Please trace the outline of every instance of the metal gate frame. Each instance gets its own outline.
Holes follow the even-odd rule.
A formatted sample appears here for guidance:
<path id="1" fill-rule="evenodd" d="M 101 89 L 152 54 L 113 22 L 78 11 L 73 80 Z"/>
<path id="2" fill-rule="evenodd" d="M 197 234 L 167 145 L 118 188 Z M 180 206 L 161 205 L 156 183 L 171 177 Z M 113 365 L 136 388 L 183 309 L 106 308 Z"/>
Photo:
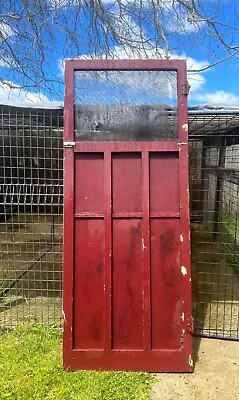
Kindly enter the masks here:
<path id="1" fill-rule="evenodd" d="M 181 371 L 193 371 L 192 338 L 192 312 L 191 289 L 190 242 L 189 207 L 188 158 L 187 93 L 188 87 L 186 80 L 186 63 L 182 60 L 132 60 L 71 60 L 66 62 L 65 79 L 66 88 L 65 99 L 65 114 L 64 119 L 65 123 L 64 142 L 64 263 L 63 286 L 63 313 L 64 325 L 63 348 L 63 358 L 65 368 L 73 370 L 80 369 L 118 369 L 179 372 Z M 133 151 L 152 150 L 161 152 L 178 152 L 179 159 L 180 239 L 181 289 L 181 319 L 182 323 L 181 338 L 181 348 L 177 350 L 159 350 L 153 360 L 149 357 L 150 347 L 150 307 L 146 318 L 148 335 L 145 351 L 126 351 L 127 355 L 119 354 L 113 354 L 113 360 L 110 340 L 111 320 L 110 287 L 106 287 L 105 298 L 105 321 L 104 358 L 99 350 L 90 351 L 83 356 L 84 351 L 73 349 L 73 334 L 74 324 L 73 317 L 74 275 L 73 267 L 74 263 L 74 166 L 75 153 L 82 151 L 104 151 L 106 156 L 109 157 L 109 151 L 130 151 L 132 143 Z M 178 118 L 178 139 L 173 141 L 143 142 L 131 142 L 127 143 L 111 142 L 75 142 L 74 133 L 74 72 L 80 70 L 84 71 L 115 70 L 135 70 L 146 71 L 161 70 L 177 72 Z M 107 201 L 109 207 L 105 206 L 105 220 L 106 236 L 110 234 L 110 197 Z M 105 282 L 111 282 L 111 266 L 109 258 L 105 265 Z M 146 295 L 150 303 L 150 287 L 146 279 L 145 283 Z M 149 241 L 145 246 L 145 257 L 149 258 Z M 110 177 L 106 173 L 105 178 L 110 186 Z M 107 247 L 106 251 L 109 255 L 111 249 Z M 147 198 L 144 203 L 148 209 Z M 141 161 L 147 164 L 147 158 Z M 147 197 L 147 193 L 143 192 L 143 197 Z M 82 365 L 82 355 L 85 361 Z"/>

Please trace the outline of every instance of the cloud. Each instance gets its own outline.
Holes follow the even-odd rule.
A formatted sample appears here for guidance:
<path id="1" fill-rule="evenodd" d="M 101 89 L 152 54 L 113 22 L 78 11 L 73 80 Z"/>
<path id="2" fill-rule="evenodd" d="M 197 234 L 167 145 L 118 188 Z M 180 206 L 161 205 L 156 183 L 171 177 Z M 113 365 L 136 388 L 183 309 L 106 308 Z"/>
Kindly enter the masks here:
<path id="1" fill-rule="evenodd" d="M 162 29 L 168 32 L 179 35 L 182 34 L 186 34 L 199 31 L 205 22 L 199 19 L 197 15 L 191 13 L 188 8 L 178 1 L 172 0 L 161 0 L 159 3 L 158 0 L 121 0 L 120 2 L 121 6 L 125 7 L 124 10 L 130 16 L 131 10 L 141 10 L 138 12 L 142 12 L 142 8 L 149 16 L 152 11 L 152 5 L 159 11 L 159 23 L 164 28 Z M 117 7 L 118 3 L 112 0 L 102 0 L 102 3 L 107 5 L 110 4 L 114 5 L 115 9 L 119 8 Z M 156 21 L 153 19 L 153 24 Z M 154 18 L 157 18 L 156 14 Z M 51 0 L 56 1 L 58 0 Z M 214 1 L 216 0 L 209 0 Z"/>
<path id="2" fill-rule="evenodd" d="M 79 6 L 80 2 L 79 0 L 48 0 L 48 3 L 53 7 L 56 9 L 59 9 L 72 6 Z"/>
<path id="3" fill-rule="evenodd" d="M 15 88 L 11 88 L 6 84 L 0 83 L 0 104 L 5 104 L 24 107 L 24 106 L 29 107 L 46 107 L 53 108 L 57 107 L 61 105 L 61 103 L 56 101 L 52 102 L 44 95 L 40 93 L 33 93 L 29 91 L 22 89 L 19 87 Z M 6 82 L 13 86 L 17 86 L 14 82 Z"/>
<path id="4" fill-rule="evenodd" d="M 114 29 L 119 37 L 122 37 L 132 42 L 137 42 L 138 44 L 138 48 L 143 47 L 143 44 L 147 39 L 142 28 L 136 23 L 133 20 L 129 15 L 121 15 L 116 12 L 114 12 L 114 16 L 113 23 Z"/>
<path id="5" fill-rule="evenodd" d="M 196 15 L 192 15 L 188 10 L 189 9 L 184 8 L 179 4 L 171 2 L 165 2 L 164 5 L 165 17 L 164 26 L 167 31 L 176 35 L 184 35 L 189 33 L 198 32 L 205 23 L 205 22 L 199 19 Z"/>
<path id="6" fill-rule="evenodd" d="M 157 54 L 154 48 L 149 50 L 143 49 L 133 49 L 128 46 L 116 46 L 111 49 L 110 57 L 103 54 L 100 59 L 112 58 L 113 59 L 173 59 L 186 59 L 187 63 L 188 76 L 188 80 L 191 87 L 189 92 L 192 94 L 199 91 L 203 87 L 206 82 L 205 73 L 201 73 L 200 70 L 204 67 L 208 65 L 208 61 L 199 61 L 191 57 L 188 57 L 184 54 L 180 55 L 173 53 L 169 53 L 162 49 L 157 49 Z M 58 67 L 62 75 L 64 74 L 65 64 L 66 60 L 58 60 Z M 77 58 L 80 59 L 92 59 L 92 57 L 88 55 L 83 55 Z M 190 72 L 191 71 L 198 71 L 200 72 Z"/>
<path id="7" fill-rule="evenodd" d="M 11 27 L 8 23 L 4 22 L 0 22 L 0 26 L 1 40 L 5 40 L 12 36 L 16 34 L 16 33 Z"/>
<path id="8" fill-rule="evenodd" d="M 1 34 L 0 42 L 1 44 L 1 41 L 7 40 L 11 37 L 16 34 L 16 31 L 13 30 L 8 23 L 4 22 L 0 22 L 0 36 Z M 0 54 L 0 67 L 9 67 L 7 60 L 4 60 Z"/>
<path id="9" fill-rule="evenodd" d="M 185 58 L 187 62 L 187 78 L 190 86 L 190 90 L 189 97 L 190 98 L 196 93 L 200 90 L 202 89 L 206 82 L 206 80 L 205 73 L 199 71 L 208 65 L 208 61 L 200 61 L 195 59 L 191 57 L 187 57 L 186 55 L 183 55 Z M 199 72 L 189 72 L 191 71 L 197 71 Z"/>
<path id="10" fill-rule="evenodd" d="M 220 91 L 210 92 L 206 92 L 196 93 L 194 94 L 193 99 L 201 103 L 215 105 L 239 106 L 239 96 L 235 95 L 235 94 L 230 92 L 226 92 L 222 90 L 218 90 Z"/>
<path id="11" fill-rule="evenodd" d="M 120 0 L 120 2 L 113 0 L 101 0 L 101 2 L 106 9 L 110 7 L 110 16 L 115 15 L 116 17 L 114 21 L 114 28 L 120 29 L 119 33 L 125 31 L 125 29 L 130 32 L 126 18 L 131 22 L 131 29 L 135 31 L 135 23 L 132 18 L 133 14 L 137 19 L 141 20 L 140 24 L 142 29 L 142 12 L 146 15 L 148 21 L 151 19 L 153 7 L 157 10 L 159 10 L 159 23 L 165 32 L 181 35 L 199 31 L 204 22 L 202 21 L 185 6 L 181 2 L 173 0 L 150 0 Z M 87 6 L 85 7 L 91 8 L 95 5 L 89 0 L 85 0 L 85 2 L 81 2 L 81 0 L 48 0 L 48 4 L 56 11 L 62 9 L 73 7 L 77 8 Z M 157 12 L 155 10 L 155 14 L 152 19 L 151 23 L 154 25 Z M 121 15 L 118 22 L 117 19 L 117 15 Z M 208 0 L 212 2 L 216 0 Z"/>

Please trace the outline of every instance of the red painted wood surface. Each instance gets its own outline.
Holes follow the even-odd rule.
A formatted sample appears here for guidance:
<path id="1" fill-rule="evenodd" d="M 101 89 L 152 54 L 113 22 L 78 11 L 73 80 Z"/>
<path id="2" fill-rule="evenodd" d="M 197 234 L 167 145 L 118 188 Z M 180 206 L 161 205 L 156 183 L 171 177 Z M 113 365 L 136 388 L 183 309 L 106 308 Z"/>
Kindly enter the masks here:
<path id="1" fill-rule="evenodd" d="M 180 349 L 181 346 L 180 339 L 182 325 L 181 316 L 182 311 L 181 298 L 181 280 L 179 239 L 179 220 L 175 218 L 153 218 L 150 225 L 151 227 L 151 302 L 152 324 L 152 349 Z"/>
<path id="2" fill-rule="evenodd" d="M 178 152 L 167 152 L 163 153 L 159 152 L 152 152 L 150 155 L 150 211 L 152 213 L 165 212 L 170 212 L 175 213 L 179 212 L 179 165 Z"/>
<path id="3" fill-rule="evenodd" d="M 75 212 L 102 213 L 104 212 L 104 153 L 79 153 L 75 155 L 75 169 L 77 172 L 75 175 Z"/>
<path id="4" fill-rule="evenodd" d="M 180 61 L 173 62 L 143 61 L 91 61 L 70 61 L 66 67 L 66 104 L 65 141 L 74 143 L 73 108 L 73 85 L 74 69 L 169 69 L 178 71 L 178 92 L 180 103 L 178 109 L 178 140 L 173 142 L 79 142 L 74 147 L 65 149 L 65 198 L 64 221 L 64 270 L 63 305 L 64 327 L 63 358 L 65 367 L 72 370 L 81 369 L 159 371 L 193 371 L 192 358 L 190 252 L 188 194 L 188 164 L 186 97 L 181 94 L 181 87 L 185 82 L 185 63 Z"/>
<path id="5" fill-rule="evenodd" d="M 112 263 L 113 267 L 112 306 L 112 348 L 115 350 L 125 349 L 129 350 L 134 349 L 143 349 L 143 304 L 142 287 L 143 283 L 142 274 L 142 225 L 141 221 L 137 219 L 129 219 L 119 218 L 113 220 L 113 230 L 112 234 L 113 244 L 113 256 Z"/>
<path id="6" fill-rule="evenodd" d="M 103 313 L 104 309 L 103 305 L 104 299 L 104 220 L 91 218 L 89 219 L 84 218 L 75 220 L 75 237 L 78 239 L 75 241 L 74 262 L 74 300 L 73 304 L 74 308 L 73 318 L 74 322 L 74 334 L 73 347 L 76 349 L 103 349 L 104 326 L 103 323 L 104 317 Z"/>

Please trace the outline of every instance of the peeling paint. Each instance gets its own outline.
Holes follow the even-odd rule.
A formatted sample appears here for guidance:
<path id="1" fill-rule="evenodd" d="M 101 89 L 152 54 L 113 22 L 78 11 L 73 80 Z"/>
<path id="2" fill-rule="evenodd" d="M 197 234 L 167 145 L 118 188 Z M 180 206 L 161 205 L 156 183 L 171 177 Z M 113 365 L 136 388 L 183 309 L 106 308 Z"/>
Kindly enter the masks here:
<path id="1" fill-rule="evenodd" d="M 184 322 L 185 315 L 184 312 L 182 312 L 181 317 L 181 321 Z"/>
<path id="2" fill-rule="evenodd" d="M 184 340 L 184 338 L 185 330 L 183 329 L 181 330 L 180 343 L 183 344 Z M 182 346 L 181 349 L 183 348 Z"/>
<path id="3" fill-rule="evenodd" d="M 191 283 L 191 276 L 189 280 Z"/>
<path id="4" fill-rule="evenodd" d="M 185 266 L 181 266 L 181 272 L 184 276 L 187 275 L 187 268 L 186 270 Z"/>
<path id="5" fill-rule="evenodd" d="M 184 240 L 183 236 L 184 235 L 180 234 L 180 242 L 183 242 Z"/>
<path id="6" fill-rule="evenodd" d="M 191 355 L 189 355 L 189 359 L 188 363 L 190 367 L 193 367 L 193 360 Z"/>
<path id="7" fill-rule="evenodd" d="M 187 145 L 189 143 L 185 142 L 179 142 L 178 145 L 179 146 Z"/>
<path id="8" fill-rule="evenodd" d="M 75 147 L 75 142 L 64 142 L 63 146 L 66 148 L 70 148 Z"/>
<path id="9" fill-rule="evenodd" d="M 182 127 L 182 129 L 186 132 L 188 132 L 188 124 L 183 124 Z"/>
<path id="10" fill-rule="evenodd" d="M 142 249 L 144 250 L 145 249 L 144 238 L 142 238 Z"/>
<path id="11" fill-rule="evenodd" d="M 189 144 L 186 142 L 179 142 L 178 144 L 179 152 L 181 152 L 183 146 Z"/>
<path id="12" fill-rule="evenodd" d="M 64 310 L 62 310 L 62 314 L 64 322 L 66 323 L 67 321 L 66 320 L 66 316 Z"/>

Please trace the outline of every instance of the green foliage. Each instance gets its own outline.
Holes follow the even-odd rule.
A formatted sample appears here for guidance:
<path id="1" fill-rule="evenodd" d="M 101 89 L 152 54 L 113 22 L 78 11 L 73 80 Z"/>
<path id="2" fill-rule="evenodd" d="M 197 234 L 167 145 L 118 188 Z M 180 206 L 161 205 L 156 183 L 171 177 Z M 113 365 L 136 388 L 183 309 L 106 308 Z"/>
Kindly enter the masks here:
<path id="1" fill-rule="evenodd" d="M 223 214 L 221 218 L 222 226 L 228 233 L 232 235 L 232 240 L 236 242 L 239 242 L 239 224 L 238 217 L 237 215 L 229 214 Z"/>
<path id="2" fill-rule="evenodd" d="M 153 375 L 148 373 L 116 372 L 102 372 L 88 371 L 68 372 L 63 370 L 61 362 L 61 332 L 53 328 L 47 328 L 40 325 L 30 326 L 21 326 L 11 331 L 4 331 L 0 333 L 0 400 L 28 400 L 32 399 L 37 400 L 131 400 L 145 400 L 149 398 L 150 389 L 154 381 Z"/>

